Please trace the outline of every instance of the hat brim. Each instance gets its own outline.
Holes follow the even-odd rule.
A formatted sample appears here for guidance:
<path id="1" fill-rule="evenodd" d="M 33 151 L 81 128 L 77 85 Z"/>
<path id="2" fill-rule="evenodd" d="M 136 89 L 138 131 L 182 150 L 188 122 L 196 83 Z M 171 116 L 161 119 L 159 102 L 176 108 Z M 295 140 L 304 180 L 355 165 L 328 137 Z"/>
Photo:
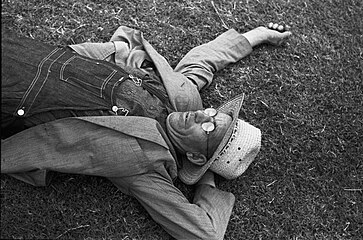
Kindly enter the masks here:
<path id="1" fill-rule="evenodd" d="M 226 133 L 217 148 L 213 155 L 204 165 L 200 166 L 194 164 L 185 157 L 187 156 L 183 156 L 182 161 L 182 166 L 178 174 L 179 178 L 186 184 L 190 185 L 194 184 L 200 180 L 200 179 L 213 163 L 218 156 L 218 155 L 227 143 L 229 139 L 232 134 L 234 127 L 238 119 L 239 113 L 243 103 L 244 98 L 244 94 L 240 94 L 217 108 L 217 111 L 223 113 L 230 115 L 232 117 L 232 121 L 226 132 Z"/>

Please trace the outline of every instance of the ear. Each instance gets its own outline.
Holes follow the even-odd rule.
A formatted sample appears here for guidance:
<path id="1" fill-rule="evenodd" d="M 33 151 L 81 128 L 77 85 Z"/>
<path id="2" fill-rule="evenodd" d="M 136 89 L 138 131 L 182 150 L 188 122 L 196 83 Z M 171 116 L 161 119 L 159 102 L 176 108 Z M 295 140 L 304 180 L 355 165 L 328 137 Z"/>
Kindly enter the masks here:
<path id="1" fill-rule="evenodd" d="M 199 166 L 200 166 L 204 165 L 207 161 L 207 160 L 206 156 L 202 154 L 199 152 L 187 152 L 186 155 L 189 161 Z"/>

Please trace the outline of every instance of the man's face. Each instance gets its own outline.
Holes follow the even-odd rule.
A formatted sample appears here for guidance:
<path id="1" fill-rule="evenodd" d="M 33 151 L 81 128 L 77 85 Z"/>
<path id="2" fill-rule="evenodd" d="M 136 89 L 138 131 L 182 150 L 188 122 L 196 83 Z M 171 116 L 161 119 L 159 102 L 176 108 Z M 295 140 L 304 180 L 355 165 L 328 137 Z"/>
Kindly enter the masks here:
<path id="1" fill-rule="evenodd" d="M 176 112 L 172 113 L 168 116 L 166 121 L 168 134 L 171 140 L 178 150 L 184 153 L 187 152 L 198 152 L 203 154 L 208 157 L 210 157 L 224 136 L 228 128 L 232 121 L 232 117 L 226 114 L 218 112 L 214 117 L 211 117 L 202 110 L 199 110 L 194 112 Z M 206 122 L 213 122 L 216 128 L 208 134 L 202 127 L 201 125 Z M 208 152 L 210 156 L 207 156 L 207 150 Z"/>

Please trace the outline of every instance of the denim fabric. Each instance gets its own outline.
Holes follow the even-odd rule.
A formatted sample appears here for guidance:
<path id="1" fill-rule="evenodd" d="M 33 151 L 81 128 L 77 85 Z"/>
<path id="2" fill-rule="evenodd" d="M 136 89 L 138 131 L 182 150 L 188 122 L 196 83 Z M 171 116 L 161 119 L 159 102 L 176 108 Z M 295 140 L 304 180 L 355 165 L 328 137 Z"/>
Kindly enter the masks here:
<path id="1" fill-rule="evenodd" d="M 130 115 L 151 117 L 160 121 L 163 127 L 167 113 L 166 106 L 169 102 L 164 87 L 158 80 L 147 75 L 142 75 L 136 70 L 131 74 L 116 65 L 104 61 L 91 59 L 80 55 L 68 48 L 55 47 L 27 38 L 21 38 L 7 33 L 2 36 L 2 88 L 2 138 L 15 133 L 31 126 L 61 118 L 78 116 L 117 115 Z"/>

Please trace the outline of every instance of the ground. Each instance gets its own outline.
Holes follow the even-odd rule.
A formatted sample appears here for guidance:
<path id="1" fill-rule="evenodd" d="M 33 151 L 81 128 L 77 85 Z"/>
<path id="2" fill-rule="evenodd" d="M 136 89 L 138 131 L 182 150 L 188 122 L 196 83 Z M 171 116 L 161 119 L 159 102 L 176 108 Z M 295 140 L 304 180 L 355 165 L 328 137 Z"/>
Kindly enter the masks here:
<path id="1" fill-rule="evenodd" d="M 260 46 L 248 57 L 218 73 L 213 84 L 201 93 L 206 106 L 217 106 L 222 102 L 244 91 L 246 97 L 240 117 L 260 128 L 263 134 L 261 152 L 244 175 L 233 181 L 218 180 L 218 187 L 231 192 L 236 196 L 236 203 L 224 239 L 359 239 L 363 234 L 363 183 L 363 168 L 362 164 L 363 148 L 363 96 L 362 92 L 363 66 L 363 15 L 362 0 L 303 0 L 241 1 L 221 0 L 217 1 L 137 0 L 122 1 L 106 0 L 52 0 L 46 1 L 2 0 L 2 27 L 48 43 L 63 45 L 87 41 L 96 42 L 108 41 L 114 30 L 121 25 L 126 25 L 143 31 L 146 39 L 174 66 L 193 47 L 211 40 L 229 28 L 236 28 L 240 33 L 270 22 L 276 22 L 289 25 L 294 33 L 288 43 L 280 47 Z M 102 178 L 62 174 L 55 174 L 50 186 L 42 188 L 33 187 L 1 174 L 1 239 L 170 239 L 169 235 L 147 215 L 146 211 L 134 200 L 118 191 L 110 182 Z M 177 181 L 177 185 L 188 197 L 192 196 L 193 188 L 185 186 Z"/>

